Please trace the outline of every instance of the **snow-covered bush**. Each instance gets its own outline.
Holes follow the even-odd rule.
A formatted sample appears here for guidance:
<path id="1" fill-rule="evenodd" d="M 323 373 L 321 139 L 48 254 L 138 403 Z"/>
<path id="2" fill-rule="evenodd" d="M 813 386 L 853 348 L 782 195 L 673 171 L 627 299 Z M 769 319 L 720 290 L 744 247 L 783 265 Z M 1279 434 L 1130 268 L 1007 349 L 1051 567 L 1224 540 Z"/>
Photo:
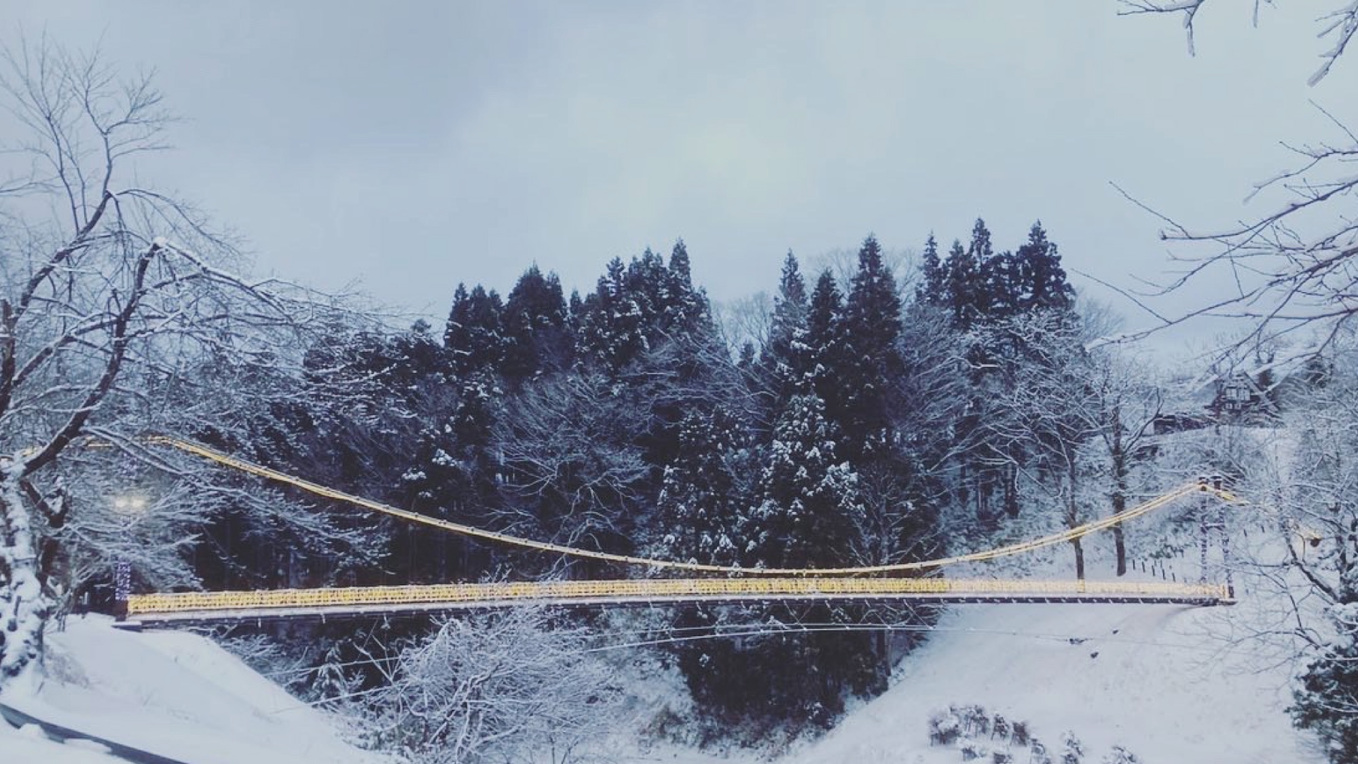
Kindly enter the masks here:
<path id="1" fill-rule="evenodd" d="M 1011 738 L 1013 743 L 1022 747 L 1027 747 L 1030 742 L 1030 735 L 1028 723 L 1025 721 L 1016 721 L 1012 723 Z"/>
<path id="2" fill-rule="evenodd" d="M 971 740 L 965 740 L 959 747 L 963 761 L 973 761 L 986 758 L 990 755 L 991 751 L 987 745 Z"/>
<path id="3" fill-rule="evenodd" d="M 1103 760 L 1103 764 L 1139 764 L 1140 759 L 1131 752 L 1121 746 L 1114 746 L 1112 750 Z"/>
<path id="4" fill-rule="evenodd" d="M 928 724 L 930 745 L 949 745 L 955 742 L 960 738 L 962 730 L 962 723 L 952 708 L 945 711 L 940 711 L 933 714 L 930 718 Z"/>
<path id="5" fill-rule="evenodd" d="M 444 621 L 433 635 L 402 652 L 389 687 L 371 697 L 370 707 L 376 745 L 400 754 L 414 764 L 472 761 L 530 761 L 536 752 L 551 751 L 556 762 L 581 759 L 617 725 L 623 697 L 613 669 L 584 651 L 587 647 L 583 631 L 554 629 L 540 610 L 520 610 Z"/>
<path id="6" fill-rule="evenodd" d="M 1294 705 L 1289 709 L 1297 726 L 1314 730 L 1327 744 L 1327 754 L 1332 764 L 1353 764 L 1358 761 L 1358 602 L 1333 606 L 1329 616 L 1336 632 L 1317 656 L 1311 660 L 1300 677 L 1301 685 L 1294 693 Z"/>
<path id="7" fill-rule="evenodd" d="M 968 734 L 979 735 L 990 735 L 990 718 L 984 707 L 977 705 L 969 705 L 960 707 L 949 707 L 960 719 L 964 729 Z"/>
<path id="8" fill-rule="evenodd" d="M 1002 715 L 998 713 L 994 715 L 992 722 L 992 737 L 1007 741 L 1010 737 L 1011 733 L 1011 726 L 1009 721 Z"/>
<path id="9" fill-rule="evenodd" d="M 1062 735 L 1063 750 L 1061 756 L 1061 764 L 1082 764 L 1085 753 L 1083 743 L 1070 731 L 1066 731 Z"/>

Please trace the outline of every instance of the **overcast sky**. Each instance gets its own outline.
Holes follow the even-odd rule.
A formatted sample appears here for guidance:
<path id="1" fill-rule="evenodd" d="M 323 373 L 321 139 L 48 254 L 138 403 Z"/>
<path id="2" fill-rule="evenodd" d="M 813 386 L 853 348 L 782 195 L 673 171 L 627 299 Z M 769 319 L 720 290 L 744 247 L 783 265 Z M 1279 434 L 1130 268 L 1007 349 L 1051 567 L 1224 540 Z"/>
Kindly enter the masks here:
<path id="1" fill-rule="evenodd" d="M 1211 228 L 1264 208 L 1241 203 L 1251 184 L 1293 164 L 1280 140 L 1315 140 L 1335 135 L 1308 98 L 1357 123 L 1358 60 L 1346 60 L 1316 89 L 1304 85 L 1321 49 L 1314 20 L 1333 1 L 1285 0 L 1252 29 L 1248 2 L 1217 0 L 1198 16 L 1197 58 L 1189 58 L 1177 17 L 1118 18 L 1115 0 L 827 2 L 405 3 L 0 0 L 0 39 L 12 41 L 19 26 L 81 49 L 100 44 L 106 57 L 124 66 L 154 68 L 171 107 L 186 119 L 172 131 L 176 149 L 139 170 L 189 197 L 248 239 L 259 270 L 332 290 L 354 281 L 382 303 L 442 318 L 457 282 L 481 282 L 504 293 L 531 262 L 560 274 L 567 287 L 589 290 L 609 259 L 687 241 L 696 280 L 718 301 L 774 288 L 782 256 L 790 248 L 806 261 L 857 245 L 871 231 L 891 250 L 917 249 L 932 230 L 944 241 L 967 236 L 977 215 L 987 219 L 1000 249 L 1016 246 L 1040 217 L 1070 267 L 1121 283 L 1162 276 L 1167 264 L 1157 221 L 1118 196 L 1110 181 L 1183 220 Z"/>

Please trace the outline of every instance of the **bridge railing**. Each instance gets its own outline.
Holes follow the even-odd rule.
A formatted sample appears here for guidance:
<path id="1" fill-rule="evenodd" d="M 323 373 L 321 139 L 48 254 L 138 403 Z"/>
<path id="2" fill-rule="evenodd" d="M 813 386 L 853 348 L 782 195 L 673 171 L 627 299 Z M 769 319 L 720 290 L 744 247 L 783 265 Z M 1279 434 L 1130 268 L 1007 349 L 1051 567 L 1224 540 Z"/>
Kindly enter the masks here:
<path id="1" fill-rule="evenodd" d="M 458 605 L 501 603 L 637 601 L 676 601 L 714 599 L 881 598 L 922 598 L 941 595 L 989 597 L 1000 601 L 1007 597 L 1148 597 L 1230 601 L 1229 589 L 1222 585 L 1151 582 L 1106 582 L 1067 580 L 1007 580 L 923 578 L 796 578 L 706 579 L 645 579 L 484 583 L 249 591 L 203 592 L 133 595 L 128 602 L 128 616 L 185 612 L 287 609 L 343 609 L 379 606 Z"/>

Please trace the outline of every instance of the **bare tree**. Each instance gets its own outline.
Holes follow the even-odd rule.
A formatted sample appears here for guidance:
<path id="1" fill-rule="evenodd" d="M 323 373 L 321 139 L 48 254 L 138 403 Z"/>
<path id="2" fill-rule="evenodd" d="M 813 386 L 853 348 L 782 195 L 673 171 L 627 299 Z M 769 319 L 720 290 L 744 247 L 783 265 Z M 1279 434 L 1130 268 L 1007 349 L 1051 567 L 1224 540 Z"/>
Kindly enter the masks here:
<path id="1" fill-rule="evenodd" d="M 1321 53 L 1322 65 L 1308 80 L 1308 85 L 1314 85 L 1323 79 L 1346 50 L 1347 46 L 1358 30 L 1358 4 L 1347 0 L 1319 19 L 1321 29 L 1317 36 L 1330 42 L 1330 47 Z M 1208 0 L 1118 0 L 1122 8 L 1119 15 L 1166 14 L 1181 14 L 1187 35 L 1187 42 L 1190 55 L 1195 54 L 1195 23 L 1198 12 L 1208 4 Z M 1260 9 L 1265 5 L 1275 5 L 1274 0 L 1253 0 L 1253 22 L 1258 25 Z"/>
<path id="2" fill-rule="evenodd" d="M 641 496 L 648 469 L 637 441 L 651 425 L 651 412 L 602 376 L 589 372 L 537 382 L 507 404 L 506 414 L 497 420 L 492 445 L 506 465 L 503 487 L 508 503 L 499 513 L 501 525 L 512 532 L 598 547 L 630 530 L 625 524 Z"/>
<path id="3" fill-rule="evenodd" d="M 1247 322 L 1251 329 L 1232 344 L 1233 349 L 1271 343 L 1295 332 L 1316 334 L 1298 345 L 1305 352 L 1326 347 L 1358 310 L 1358 221 L 1350 208 L 1358 183 L 1350 168 L 1358 156 L 1358 136 L 1325 111 L 1337 128 L 1335 138 L 1318 143 L 1289 145 L 1298 158 L 1298 166 L 1257 184 L 1250 195 L 1276 194 L 1286 199 L 1270 211 L 1219 230 L 1201 230 L 1181 223 L 1120 192 L 1164 221 L 1161 238 L 1180 245 L 1172 256 L 1177 270 L 1169 281 L 1147 290 L 1119 290 L 1146 309 L 1166 327 L 1204 316 L 1227 317 Z M 1345 1 L 1322 18 L 1320 36 L 1332 44 L 1322 55 L 1323 64 L 1309 81 L 1313 86 L 1327 75 L 1358 31 L 1358 3 Z M 1162 315 L 1145 300 L 1201 283 L 1227 284 L 1230 294 L 1182 314 Z M 1208 0 L 1121 0 L 1124 14 L 1182 14 L 1192 50 L 1194 22 Z M 1260 3 L 1271 0 L 1255 0 L 1256 17 Z"/>
<path id="4" fill-rule="evenodd" d="M 412 762 L 504 762 L 508 764 L 547 762 L 554 764 L 590 760 L 598 754 L 610 731 L 616 729 L 623 696 L 612 668 L 589 652 L 589 639 L 583 629 L 554 628 L 541 610 L 515 610 L 509 612 L 444 621 L 433 635 L 403 651 L 388 686 L 375 696 L 371 708 L 379 744 L 405 754 Z"/>
<path id="5" fill-rule="evenodd" d="M 245 280 L 229 270 L 240 263 L 229 241 L 214 233 L 190 205 L 136 182 L 136 158 L 165 148 L 164 130 L 171 119 L 149 75 L 126 79 L 97 56 L 72 54 L 44 39 L 0 52 L 0 95 L 14 130 L 26 138 L 1 156 L 10 166 L 0 168 L 0 252 L 0 682 L 16 675 L 40 655 L 44 625 L 80 577 L 114 554 L 139 563 L 149 580 L 186 582 L 187 569 L 167 556 L 191 537 L 191 529 L 228 501 L 274 513 L 269 492 L 239 491 L 141 437 L 148 431 L 211 422 L 226 429 L 251 390 L 268 390 L 268 384 L 240 385 L 246 378 L 267 379 L 299 364 L 310 326 L 333 311 L 315 296 L 284 284 Z M 325 532 L 325 520 L 312 518 L 314 530 Z"/>
<path id="6" fill-rule="evenodd" d="M 1091 361 L 1083 347 L 1084 329 L 1072 314 L 1054 311 L 1021 316 L 995 326 L 993 331 L 1021 338 L 1015 346 L 1019 357 L 1006 363 L 1004 374 L 1011 379 L 995 391 L 998 415 L 985 426 L 999 442 L 1013 443 L 1017 448 L 1000 449 L 999 453 L 1024 452 L 1034 454 L 1037 473 L 1031 483 L 1043 486 L 1042 476 L 1050 476 L 1046 483 L 1060 500 L 1063 522 L 1070 529 L 1083 523 L 1080 505 L 1086 446 L 1105 429 Z M 1085 565 L 1082 539 L 1071 539 L 1078 578 L 1084 579 Z"/>

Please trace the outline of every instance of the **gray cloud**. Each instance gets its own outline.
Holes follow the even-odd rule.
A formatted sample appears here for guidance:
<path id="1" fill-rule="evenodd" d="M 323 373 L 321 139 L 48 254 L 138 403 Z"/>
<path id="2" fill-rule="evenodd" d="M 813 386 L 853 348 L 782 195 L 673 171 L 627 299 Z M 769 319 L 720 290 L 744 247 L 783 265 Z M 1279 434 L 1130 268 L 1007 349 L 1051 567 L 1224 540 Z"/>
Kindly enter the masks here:
<path id="1" fill-rule="evenodd" d="M 188 119 L 173 134 L 180 150 L 149 162 L 143 170 L 182 190 L 250 238 L 261 268 L 331 289 L 357 278 L 380 301 L 441 316 L 459 280 L 506 289 L 531 261 L 561 274 L 566 284 L 588 290 L 608 259 L 687 239 L 697 279 L 719 300 L 771 288 L 786 249 L 807 257 L 855 245 L 871 230 L 890 248 L 917 248 L 932 229 L 943 239 L 966 236 L 976 215 L 985 216 L 1002 247 L 1017 244 L 1040 216 L 1073 267 L 1128 284 L 1132 275 L 1156 278 L 1166 267 L 1155 220 L 1116 195 L 1111 180 L 1185 220 L 1221 225 L 1267 203 L 1239 206 L 1249 184 L 1289 165 L 1280 139 L 1322 138 L 1328 130 L 1308 97 L 1346 114 L 1358 67 L 1347 61 L 1317 90 L 1303 86 L 1318 50 L 1311 18 L 1297 11 L 1266 13 L 1259 31 L 1226 3 L 1199 18 L 1198 58 L 1190 59 L 1174 19 L 1116 18 L 1114 2 L 782 3 L 306 3 L 50 2 L 7 0 L 8 18 L 81 48 L 101 39 L 105 55 L 123 65 L 155 66 L 172 106 Z"/>

